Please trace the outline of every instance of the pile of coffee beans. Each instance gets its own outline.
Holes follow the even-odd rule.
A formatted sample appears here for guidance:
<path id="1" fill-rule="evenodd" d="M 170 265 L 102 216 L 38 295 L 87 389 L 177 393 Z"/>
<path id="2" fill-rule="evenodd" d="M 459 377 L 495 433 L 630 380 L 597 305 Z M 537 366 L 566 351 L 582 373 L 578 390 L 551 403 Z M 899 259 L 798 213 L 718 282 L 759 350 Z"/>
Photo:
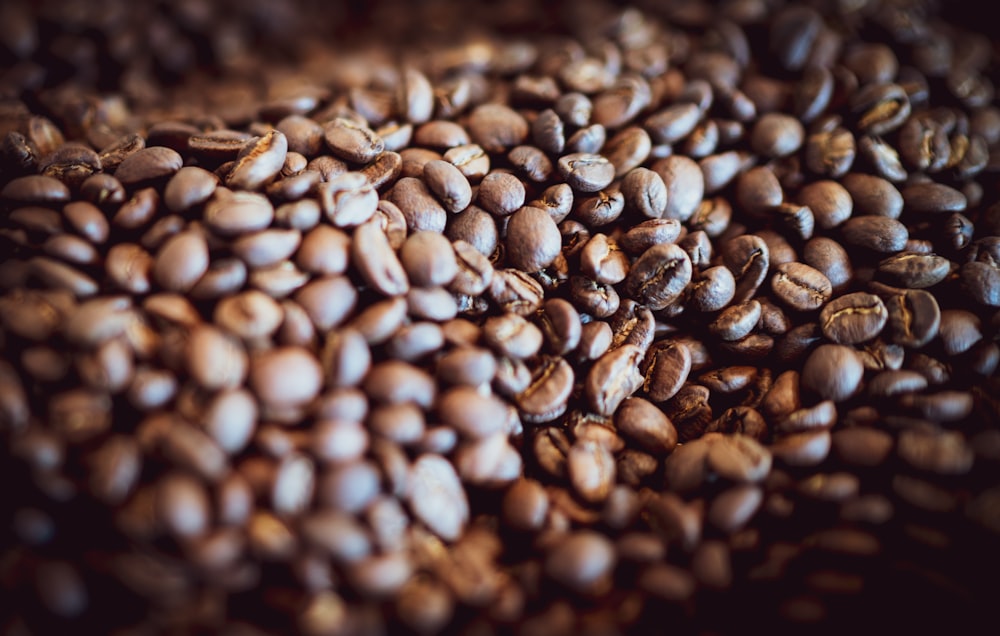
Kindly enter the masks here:
<path id="1" fill-rule="evenodd" d="M 1000 581 L 1000 115 L 997 41 L 949 14 L 949 2 L 894 0 L 566 2 L 162 2 L 53 0 L 0 5 L 0 625 L 3 633 L 454 634 L 579 635 L 917 628 L 958 632 L 992 619 Z"/>

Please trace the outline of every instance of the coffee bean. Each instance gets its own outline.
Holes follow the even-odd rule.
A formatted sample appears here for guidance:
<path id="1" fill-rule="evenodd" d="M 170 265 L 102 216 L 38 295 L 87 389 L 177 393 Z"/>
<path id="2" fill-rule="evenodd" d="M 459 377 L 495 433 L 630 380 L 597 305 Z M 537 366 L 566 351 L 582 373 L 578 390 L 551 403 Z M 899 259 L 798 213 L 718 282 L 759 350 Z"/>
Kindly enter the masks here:
<path id="1" fill-rule="evenodd" d="M 623 401 L 615 414 L 615 420 L 618 430 L 625 436 L 636 440 L 643 448 L 656 455 L 665 455 L 672 451 L 677 443 L 677 432 L 667 416 L 650 402 L 638 397 L 630 397 Z"/>
<path id="2" fill-rule="evenodd" d="M 804 129 L 797 119 L 787 115 L 776 113 L 766 113 L 757 120 L 751 132 L 750 143 L 755 152 L 770 158 L 787 156 L 797 151 L 802 145 L 805 135 Z"/>
<path id="3" fill-rule="evenodd" d="M 830 280 L 819 271 L 802 263 L 792 262 L 779 265 L 771 281 L 771 286 L 777 298 L 793 309 L 800 311 L 809 311 L 818 309 L 830 300 L 832 293 L 832 286 Z"/>
<path id="4" fill-rule="evenodd" d="M 405 294 L 410 287 L 406 272 L 381 229 L 374 223 L 369 222 L 361 225 L 355 230 L 351 258 L 362 277 L 367 283 L 386 296 L 396 296 Z"/>
<path id="5" fill-rule="evenodd" d="M 126 187 L 135 187 L 168 177 L 177 172 L 183 166 L 183 159 L 175 150 L 161 146 L 156 146 L 139 150 L 129 155 L 118 166 L 113 176 Z"/>
<path id="6" fill-rule="evenodd" d="M 888 312 L 880 297 L 867 293 L 859 292 L 838 297 L 825 304 L 820 312 L 819 321 L 823 334 L 832 341 L 841 344 L 855 344 L 869 340 L 879 334 L 888 320 Z"/>
<path id="7" fill-rule="evenodd" d="M 664 309 L 679 298 L 684 289 L 691 280 L 692 268 L 690 259 L 684 250 L 674 244 L 660 244 L 649 248 L 634 262 L 625 282 L 625 289 L 630 296 L 656 310 Z"/>
<path id="8" fill-rule="evenodd" d="M 560 253 L 562 242 L 560 233 L 555 223 L 546 211 L 533 207 L 525 206 L 510 216 L 507 226 L 507 236 L 505 241 L 507 262 L 513 267 L 526 271 L 537 271 L 551 264 Z"/>
<path id="9" fill-rule="evenodd" d="M 736 280 L 736 289 L 733 302 L 742 302 L 751 298 L 767 275 L 768 269 L 769 251 L 766 244 L 760 237 L 752 235 L 742 235 L 724 244 L 722 255 L 724 264 L 733 274 Z"/>
<path id="10" fill-rule="evenodd" d="M 547 575 L 560 584 L 582 594 L 596 595 L 608 589 L 611 584 L 611 574 L 616 562 L 616 556 L 613 544 L 601 534 L 587 530 L 582 530 L 572 534 L 556 545 L 546 558 L 544 568 Z"/>
<path id="11" fill-rule="evenodd" d="M 247 190 L 258 189 L 267 184 L 276 177 L 285 162 L 288 149 L 287 138 L 280 131 L 272 130 L 258 140 L 250 142 L 241 150 L 232 169 L 226 177 L 226 185 L 234 189 Z"/>
<path id="12" fill-rule="evenodd" d="M 645 353 L 634 345 L 624 345 L 601 356 L 594 364 L 587 376 L 585 386 L 589 406 L 596 412 L 603 415 L 612 415 L 624 399 L 630 396 L 642 385 L 643 377 L 638 370 L 638 365 Z"/>
<path id="13" fill-rule="evenodd" d="M 843 177 L 851 168 L 860 149 L 853 134 L 843 126 L 834 126 L 827 130 L 820 130 L 809 135 L 806 141 L 805 162 L 810 171 L 818 175 L 835 178 Z M 869 137 L 865 137 L 860 141 L 861 146 L 870 147 Z"/>
<path id="14" fill-rule="evenodd" d="M 469 505 L 465 494 L 450 462 L 438 455 L 427 454 L 418 458 L 412 465 L 410 480 L 411 487 L 408 498 L 410 507 L 416 517 L 425 524 L 436 534 L 446 541 L 454 541 L 460 537 L 468 520 L 469 514 Z"/>
<path id="15" fill-rule="evenodd" d="M 936 300 L 931 294 L 923 290 L 906 290 L 886 298 L 887 304 L 890 335 L 894 343 L 907 347 L 914 348 L 922 347 L 938 334 L 941 318 L 941 312 Z"/>
<path id="16" fill-rule="evenodd" d="M 672 144 L 686 137 L 694 128 L 702 116 L 702 112 L 696 104 L 690 103 L 678 103 L 654 114 L 645 121 L 645 127 L 651 134 L 656 144 Z"/>
<path id="17" fill-rule="evenodd" d="M 723 340 L 728 341 L 738 340 L 748 335 L 755 327 L 760 319 L 761 311 L 760 303 L 754 299 L 743 303 L 732 305 L 722 311 L 719 315 L 709 326 L 709 330 Z"/>
<path id="18" fill-rule="evenodd" d="M 205 205 L 203 220 L 213 231 L 225 236 L 232 236 L 248 232 L 265 229 L 269 226 L 274 216 L 273 206 L 266 198 L 256 193 L 244 192 L 232 192 L 225 189 L 217 188 Z"/>
<path id="19" fill-rule="evenodd" d="M 299 406 L 315 398 L 321 388 L 323 374 L 319 363 L 307 350 L 297 347 L 285 347 L 265 351 L 253 357 L 250 362 L 249 384 L 257 396 L 265 405 L 279 407 Z"/>
<path id="20" fill-rule="evenodd" d="M 667 208 L 668 193 L 661 177 L 657 173 L 642 167 L 633 169 L 626 174 L 622 182 L 621 188 L 627 209 L 636 211 L 649 219 L 660 219 Z"/>
<path id="21" fill-rule="evenodd" d="M 857 391 L 863 375 L 864 369 L 860 359 L 851 348 L 840 345 L 822 345 L 815 350 L 806 361 L 802 373 L 802 383 L 804 387 L 817 393 L 823 398 L 839 402 L 848 398 Z"/>
<path id="22" fill-rule="evenodd" d="M 968 206 L 965 196 L 960 192 L 944 184 L 932 183 L 918 183 L 903 188 L 901 192 L 905 209 L 921 213 L 960 212 Z"/>
<path id="23" fill-rule="evenodd" d="M 368 127 L 346 118 L 338 118 L 324 125 L 324 138 L 330 150 L 339 158 L 355 164 L 365 164 L 369 163 L 385 150 L 385 143 L 375 132 Z"/>
<path id="24" fill-rule="evenodd" d="M 559 158 L 557 165 L 561 175 L 574 190 L 581 192 L 596 192 L 608 186 L 615 177 L 615 167 L 604 156 L 583 152 L 579 152 L 565 155 Z"/>
<path id="25" fill-rule="evenodd" d="M 489 152 L 503 152 L 512 147 L 523 143 L 528 136 L 529 126 L 523 117 L 515 111 L 505 106 L 498 104 L 483 104 L 475 108 L 469 116 L 467 127 L 473 142 Z"/>

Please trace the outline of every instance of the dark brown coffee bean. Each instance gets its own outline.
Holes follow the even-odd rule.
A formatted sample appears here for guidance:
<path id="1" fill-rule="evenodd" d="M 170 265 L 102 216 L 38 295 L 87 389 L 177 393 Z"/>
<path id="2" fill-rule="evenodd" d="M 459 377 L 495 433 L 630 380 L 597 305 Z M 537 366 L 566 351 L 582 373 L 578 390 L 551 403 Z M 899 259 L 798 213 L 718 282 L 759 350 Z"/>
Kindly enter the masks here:
<path id="1" fill-rule="evenodd" d="M 232 192 L 223 188 L 217 188 L 205 206 L 203 220 L 213 231 L 224 236 L 233 236 L 249 232 L 265 229 L 270 225 L 274 215 L 273 206 L 266 198 L 259 194 L 247 192 Z"/>
<path id="2" fill-rule="evenodd" d="M 454 165 L 442 160 L 433 160 L 424 165 L 424 178 L 428 186 L 440 199 L 448 211 L 455 213 L 467 208 L 472 199 L 472 192 L 467 179 Z"/>
<path id="3" fill-rule="evenodd" d="M 503 518 L 506 523 L 516 530 L 527 531 L 533 531 L 541 528 L 549 508 L 549 499 L 543 486 L 537 481 L 530 479 L 520 479 L 513 484 L 504 495 L 503 506 Z"/>
<path id="4" fill-rule="evenodd" d="M 800 311 L 809 311 L 818 309 L 830 300 L 832 293 L 832 286 L 830 280 L 818 270 L 798 262 L 779 264 L 771 281 L 771 287 L 777 298 L 793 309 Z"/>
<path id="5" fill-rule="evenodd" d="M 635 126 L 630 126 L 618 132 L 607 142 L 602 150 L 602 154 L 610 161 L 615 168 L 615 174 L 617 178 L 622 177 L 645 162 L 652 150 L 652 142 L 648 133 L 642 128 Z"/>
<path id="6" fill-rule="evenodd" d="M 673 243 L 680 235 L 682 225 L 675 219 L 651 219 L 632 226 L 618 241 L 620 247 L 631 255 L 640 255 L 654 245 L 664 243 Z"/>
<path id="7" fill-rule="evenodd" d="M 461 536 L 469 516 L 469 505 L 464 491 L 451 463 L 439 455 L 426 454 L 417 459 L 412 465 L 408 498 L 409 505 L 415 516 L 436 534 L 446 541 L 455 541 Z"/>
<path id="8" fill-rule="evenodd" d="M 806 361 L 802 373 L 802 383 L 804 387 L 815 392 L 823 398 L 838 402 L 847 399 L 857 391 L 864 372 L 861 360 L 851 348 L 840 345 L 822 345 L 815 350 Z"/>
<path id="9" fill-rule="evenodd" d="M 450 242 L 442 235 L 434 232 L 418 231 L 409 235 L 399 251 L 399 259 L 411 284 L 423 287 L 430 287 L 446 285 L 452 282 L 458 271 L 458 265 Z"/>
<path id="10" fill-rule="evenodd" d="M 600 155 L 581 152 L 560 156 L 557 165 L 561 174 L 566 181 L 575 191 L 584 192 L 596 192 L 610 185 L 615 176 L 615 168 L 607 159 Z"/>
<path id="11" fill-rule="evenodd" d="M 643 364 L 644 368 L 644 374 L 643 391 L 655 402 L 665 402 L 677 394 L 686 381 L 692 367 L 692 358 L 689 348 L 682 343 L 677 343 L 669 341 L 663 341 L 653 345 L 648 351 Z"/>
<path id="12" fill-rule="evenodd" d="M 852 167 L 859 149 L 855 141 L 854 135 L 844 127 L 835 126 L 828 130 L 821 130 L 809 135 L 806 142 L 805 157 L 805 163 L 809 170 L 818 175 L 834 178 L 838 178 L 845 175 Z M 861 141 L 865 143 L 869 138 L 865 137 Z"/>
<path id="13" fill-rule="evenodd" d="M 578 438 L 567 454 L 567 473 L 574 491 L 584 500 L 590 503 L 599 503 L 604 501 L 610 493 L 616 479 L 616 467 L 615 460 L 609 449 L 595 440 L 583 438 Z"/>
<path id="14" fill-rule="evenodd" d="M 600 283 L 607 284 L 616 284 L 624 280 L 629 270 L 629 261 L 624 252 L 620 250 L 617 244 L 605 235 L 599 233 L 593 235 L 580 252 L 580 266 L 583 274 Z"/>
<path id="15" fill-rule="evenodd" d="M 765 242 L 760 237 L 753 235 L 742 235 L 728 242 L 723 246 L 722 253 L 723 261 L 726 266 L 733 274 L 736 281 L 736 290 L 733 301 L 742 302 L 751 298 L 766 277 L 768 271 L 769 251 Z"/>
<path id="16" fill-rule="evenodd" d="M 705 182 L 701 169 L 697 163 L 691 159 L 680 155 L 673 155 L 652 164 L 651 169 L 661 177 L 667 189 L 667 203 L 663 213 L 663 218 L 676 219 L 683 222 L 691 218 L 701 203 L 705 192 Z"/>
<path id="17" fill-rule="evenodd" d="M 736 482 L 761 482 L 766 478 L 771 468 L 772 460 L 770 452 L 753 438 L 738 434 L 736 435 L 725 435 L 715 440 L 709 445 L 706 457 L 706 466 L 718 476 Z"/>
<path id="18" fill-rule="evenodd" d="M 887 370 L 876 375 L 868 384 L 868 391 L 873 396 L 883 397 L 905 393 L 918 392 L 926 388 L 928 384 L 927 379 L 922 375 L 914 371 L 894 370 Z"/>
<path id="19" fill-rule="evenodd" d="M 668 193 L 662 179 L 657 173 L 645 168 L 635 168 L 627 173 L 622 181 L 621 190 L 625 200 L 626 209 L 637 211 L 645 217 L 653 219 L 660 219 L 666 209 Z"/>
<path id="20" fill-rule="evenodd" d="M 718 311 L 729 304 L 735 293 L 735 280 L 729 269 L 723 266 L 707 268 L 702 272 L 697 280 L 693 281 L 689 287 L 689 296 L 688 301 L 692 307 L 698 311 L 707 312 Z"/>
<path id="21" fill-rule="evenodd" d="M 819 323 L 823 334 L 829 339 L 839 344 L 855 344 L 869 340 L 878 335 L 888 320 L 888 311 L 880 298 L 872 294 L 858 292 L 838 297 L 828 302 L 820 312 Z"/>
<path id="22" fill-rule="evenodd" d="M 952 431 L 937 431 L 903 430 L 897 440 L 897 452 L 903 461 L 917 469 L 944 475 L 959 475 L 967 473 L 973 465 L 974 457 L 971 449 L 960 432 Z"/>
<path id="23" fill-rule="evenodd" d="M 512 147 L 523 143 L 527 138 L 529 131 L 529 125 L 522 116 L 515 111 L 505 106 L 498 104 L 484 104 L 475 108 L 469 116 L 467 127 L 473 142 L 489 152 L 504 152 Z"/>
<path id="24" fill-rule="evenodd" d="M 770 26 L 769 41 L 770 51 L 776 56 L 783 68 L 787 70 L 799 70 L 804 66 L 822 26 L 822 17 L 811 8 L 795 6 L 787 8 L 778 13 Z"/>
<path id="25" fill-rule="evenodd" d="M 397 296 L 405 294 L 409 289 L 409 282 L 405 270 L 389 244 L 384 232 L 374 223 L 370 222 L 361 225 L 355 230 L 352 245 L 351 260 L 364 280 L 382 294 L 388 296 Z"/>
<path id="26" fill-rule="evenodd" d="M 796 198 L 797 202 L 808 207 L 813 212 L 818 228 L 826 230 L 838 226 L 852 216 L 853 202 L 847 189 L 835 181 L 823 180 L 809 184 L 802 188 Z"/>
<path id="27" fill-rule="evenodd" d="M 904 209 L 915 212 L 932 214 L 948 212 L 960 212 L 965 210 L 967 206 L 966 197 L 959 191 L 947 185 L 932 182 L 930 183 L 917 183 L 902 188 L 900 192 L 904 203 Z"/>
<path id="28" fill-rule="evenodd" d="M 755 152 L 769 158 L 782 157 L 787 156 L 797 151 L 802 145 L 805 135 L 804 129 L 799 121 L 791 116 L 778 113 L 766 113 L 757 120 L 751 132 L 750 143 Z"/>
<path id="29" fill-rule="evenodd" d="M 538 316 L 539 326 L 543 334 L 548 350 L 557 355 L 564 355 L 575 349 L 580 342 L 582 325 L 580 317 L 575 308 L 569 302 L 559 298 L 551 298 L 545 302 Z"/>
<path id="30" fill-rule="evenodd" d="M 880 262 L 877 271 L 892 284 L 898 284 L 903 287 L 917 289 L 930 287 L 942 281 L 950 273 L 951 263 L 945 258 L 931 254 L 923 254 L 908 252 L 902 252 Z"/>
<path id="31" fill-rule="evenodd" d="M 732 305 L 722 311 L 719 315 L 709 326 L 709 331 L 724 341 L 733 341 L 746 337 L 756 326 L 761 316 L 761 307 L 759 301 L 751 300 L 746 302 Z"/>
<path id="32" fill-rule="evenodd" d="M 547 212 L 538 208 L 525 206 L 510 216 L 507 226 L 507 235 L 505 241 L 505 254 L 508 262 L 512 267 L 529 272 L 537 271 L 550 265 L 560 253 L 562 244 L 561 235 L 555 223 Z"/>
<path id="33" fill-rule="evenodd" d="M 849 244 L 878 252 L 887 253 L 901 252 L 905 248 L 909 235 L 905 225 L 891 218 L 876 216 L 862 216 L 852 218 L 843 223 L 841 227 L 844 239 Z"/>
<path id="34" fill-rule="evenodd" d="M 851 109 L 857 119 L 857 127 L 860 132 L 875 135 L 882 135 L 898 128 L 909 116 L 911 108 L 908 96 L 903 88 L 895 84 L 883 83 L 872 84 L 861 88 L 851 96 L 850 103 Z"/>
<path id="35" fill-rule="evenodd" d="M 16 204 L 39 205 L 45 206 L 50 205 L 56 207 L 69 201 L 70 197 L 69 188 L 60 181 L 52 177 L 40 175 L 30 175 L 16 178 L 6 183 L 0 193 L 0 198 Z"/>
<path id="36" fill-rule="evenodd" d="M 598 595 L 608 590 L 611 584 L 611 575 L 617 559 L 613 544 L 604 536 L 593 531 L 583 530 L 574 533 L 557 543 L 545 559 L 544 568 L 547 575 L 560 584 L 581 594 L 590 595 Z"/>
<path id="37" fill-rule="evenodd" d="M 419 231 L 424 230 L 440 233 L 444 230 L 448 216 L 447 212 L 437 200 L 421 179 L 405 177 L 398 180 L 393 187 L 387 194 L 387 199 L 398 207 L 403 214 L 408 228 L 412 231 Z M 372 190 L 373 200 L 377 202 L 377 194 Z"/>
<path id="38" fill-rule="evenodd" d="M 906 347 L 915 348 L 922 347 L 938 334 L 941 318 L 941 312 L 934 296 L 924 290 L 907 290 L 900 293 L 894 294 L 887 298 L 890 334 L 893 342 Z"/>
<path id="39" fill-rule="evenodd" d="M 634 263 L 625 282 L 625 289 L 630 296 L 647 305 L 654 311 L 664 309 L 679 298 L 684 289 L 691 280 L 692 268 L 691 261 L 684 249 L 672 244 L 660 244 L 647 249 Z"/>
<path id="40" fill-rule="evenodd" d="M 543 340 L 543 336 L 541 330 L 521 316 L 513 313 L 507 313 L 499 316 L 492 316 L 485 321 L 482 328 L 482 335 L 484 342 L 503 356 L 524 359 L 534 356 L 540 350 Z"/>
<path id="41" fill-rule="evenodd" d="M 175 151 L 166 147 L 156 146 L 143 149 L 131 154 L 124 159 L 115 171 L 115 178 L 127 187 L 133 187 L 145 184 L 171 176 L 181 168 L 183 164 L 182 157 Z"/>
<path id="42" fill-rule="evenodd" d="M 833 291 L 841 291 L 853 278 L 854 274 L 852 265 L 847 251 L 838 243 L 826 237 L 816 237 L 807 242 L 802 253 L 803 262 L 821 272 L 829 281 Z"/>
<path id="43" fill-rule="evenodd" d="M 638 397 L 630 397 L 623 401 L 615 415 L 616 428 L 625 436 L 634 439 L 645 449 L 651 453 L 662 456 L 671 452 L 677 444 L 678 438 L 676 429 L 664 413 L 650 402 Z"/>
<path id="44" fill-rule="evenodd" d="M 235 164 L 226 177 L 226 183 L 230 188 L 244 190 L 256 190 L 271 182 L 281 170 L 285 162 L 288 149 L 287 139 L 282 133 L 276 130 L 272 130 L 259 139 L 250 142 L 241 150 L 236 159 Z"/>
<path id="45" fill-rule="evenodd" d="M 694 128 L 701 118 L 703 113 L 697 105 L 692 103 L 678 103 L 654 114 L 646 120 L 644 126 L 650 133 L 657 144 L 672 144 L 686 137 Z"/>
<path id="46" fill-rule="evenodd" d="M 260 401 L 266 406 L 285 407 L 301 405 L 315 398 L 322 385 L 323 371 L 315 357 L 305 349 L 297 347 L 286 347 L 272 349 L 258 354 L 250 360 L 249 384 Z"/>
<path id="47" fill-rule="evenodd" d="M 355 164 L 366 164 L 372 161 L 385 150 L 385 144 L 381 137 L 368 127 L 346 118 L 337 118 L 325 125 L 324 130 L 324 137 L 328 147 L 339 158 Z"/>
<path id="48" fill-rule="evenodd" d="M 898 218 L 903 208 L 903 198 L 899 191 L 888 181 L 879 177 L 860 173 L 849 173 L 842 179 L 841 184 L 847 189 L 854 204 L 854 209 L 858 214 L 867 215 L 883 216 L 894 219 Z"/>
<path id="49" fill-rule="evenodd" d="M 638 366 L 644 355 L 644 351 L 633 345 L 624 345 L 605 354 L 598 359 L 587 375 L 585 387 L 589 406 L 597 413 L 604 415 L 612 415 L 623 400 L 633 394 L 643 384 L 643 376 L 638 370 Z"/>

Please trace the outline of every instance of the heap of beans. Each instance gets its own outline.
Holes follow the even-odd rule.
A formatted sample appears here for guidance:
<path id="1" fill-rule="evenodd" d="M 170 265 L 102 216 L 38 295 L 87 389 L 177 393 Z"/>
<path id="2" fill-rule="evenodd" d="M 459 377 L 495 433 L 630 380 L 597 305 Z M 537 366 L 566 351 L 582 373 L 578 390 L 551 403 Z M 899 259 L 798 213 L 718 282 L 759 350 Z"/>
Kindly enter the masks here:
<path id="1" fill-rule="evenodd" d="M 0 597 L 2 633 L 91 633 L 514 634 L 729 633 L 811 626 L 961 630 L 991 616 L 1000 585 L 1000 311 L 1000 118 L 995 41 L 950 20 L 946 6 L 916 0 L 530 3 L 139 2 L 5 2 L 0 11 Z"/>

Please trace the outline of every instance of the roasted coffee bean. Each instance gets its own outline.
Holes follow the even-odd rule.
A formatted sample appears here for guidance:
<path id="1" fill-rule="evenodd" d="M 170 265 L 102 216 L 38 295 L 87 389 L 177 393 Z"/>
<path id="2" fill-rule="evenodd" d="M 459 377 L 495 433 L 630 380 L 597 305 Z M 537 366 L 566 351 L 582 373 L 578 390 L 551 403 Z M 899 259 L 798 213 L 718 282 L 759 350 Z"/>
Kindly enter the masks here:
<path id="1" fill-rule="evenodd" d="M 626 209 L 633 210 L 648 218 L 655 219 L 661 218 L 666 210 L 668 195 L 667 190 L 660 175 L 646 168 L 634 168 L 626 174 L 622 182 L 621 190 L 625 200 Z"/>
<path id="2" fill-rule="evenodd" d="M 367 164 L 385 150 L 385 143 L 373 130 L 347 118 L 337 118 L 327 124 L 324 128 L 324 137 L 328 147 L 336 156 L 346 161 L 356 164 Z"/>
<path id="3" fill-rule="evenodd" d="M 723 247 L 722 252 L 723 262 L 732 273 L 736 281 L 736 289 L 733 302 L 742 302 L 751 298 L 768 274 L 769 251 L 766 244 L 760 237 L 752 235 L 742 235 L 726 243 Z"/>
<path id="4" fill-rule="evenodd" d="M 643 377 L 638 370 L 638 366 L 645 353 L 634 345 L 624 345 L 599 357 L 586 377 L 585 389 L 589 405 L 597 414 L 612 415 L 622 401 L 634 393 L 643 384 Z"/>
<path id="5" fill-rule="evenodd" d="M 851 348 L 841 345 L 823 345 L 814 350 L 806 361 L 802 373 L 802 383 L 804 387 L 816 393 L 824 399 L 828 399 L 838 402 L 847 399 L 857 391 L 864 372 L 861 360 Z"/>
<path id="6" fill-rule="evenodd" d="M 689 220 L 701 203 L 705 190 L 704 177 L 700 168 L 697 163 L 686 157 L 678 155 L 673 155 L 652 164 L 651 169 L 661 177 L 667 189 L 667 202 L 662 217 L 669 219 L 676 219 L 683 222 Z"/>
<path id="7" fill-rule="evenodd" d="M 825 304 L 820 312 L 819 323 L 823 334 L 829 339 L 839 344 L 855 344 L 872 339 L 880 333 L 888 319 L 888 312 L 885 305 L 878 296 L 862 292 L 858 292 L 838 297 Z"/>
<path id="8" fill-rule="evenodd" d="M 625 282 L 625 289 L 630 296 L 647 305 L 654 311 L 664 309 L 679 298 L 684 289 L 691 280 L 692 270 L 691 260 L 683 249 L 673 244 L 660 244 L 649 248 L 634 262 Z"/>
<path id="9" fill-rule="evenodd" d="M 488 152 L 503 152 L 512 147 L 523 143 L 527 138 L 529 131 L 529 125 L 522 116 L 515 111 L 500 104 L 484 104 L 475 108 L 469 116 L 467 127 L 472 141 L 480 146 Z"/>
<path id="10" fill-rule="evenodd" d="M 677 432 L 665 414 L 651 403 L 639 397 L 631 397 L 624 400 L 615 414 L 615 420 L 618 431 L 627 437 L 634 439 L 644 448 L 655 455 L 665 455 L 673 450 L 678 441 Z"/>
<path id="11" fill-rule="evenodd" d="M 724 341 L 734 341 L 745 337 L 754 329 L 760 319 L 761 311 L 760 303 L 754 299 L 740 304 L 732 305 L 723 311 L 719 315 L 709 326 L 710 331 Z"/>
<path id="12" fill-rule="evenodd" d="M 274 216 L 274 208 L 267 199 L 259 194 L 247 192 L 232 192 L 223 188 L 217 188 L 205 205 L 203 218 L 206 224 L 215 232 L 225 236 L 231 236 L 268 228 Z"/>
<path id="13" fill-rule="evenodd" d="M 404 294 L 409 290 L 409 282 L 406 272 L 381 229 L 374 223 L 369 222 L 361 225 L 355 230 L 352 248 L 351 260 L 367 283 L 386 296 L 396 296 Z"/>
<path id="14" fill-rule="evenodd" d="M 832 285 L 830 280 L 818 270 L 798 262 L 779 264 L 771 281 L 771 287 L 776 297 L 790 307 L 799 311 L 809 311 L 818 309 L 830 300 L 832 293 Z"/>
<path id="15" fill-rule="evenodd" d="M 880 216 L 897 219 L 902 211 L 904 203 L 901 193 L 888 181 L 876 176 L 853 172 L 843 176 L 841 184 L 849 193 L 854 205 L 854 209 L 857 214 Z"/>
<path id="16" fill-rule="evenodd" d="M 160 146 L 156 146 L 139 150 L 127 156 L 120 164 L 115 171 L 115 178 L 126 187 L 135 187 L 168 177 L 177 172 L 183 166 L 183 159 L 175 150 Z"/>
<path id="17" fill-rule="evenodd" d="M 904 209 L 913 212 L 930 214 L 948 212 L 960 212 L 966 209 L 967 205 L 966 197 L 960 192 L 946 185 L 937 183 L 917 183 L 901 188 L 900 192 L 903 199 Z"/>
<path id="18" fill-rule="evenodd" d="M 877 216 L 862 216 L 849 219 L 841 225 L 841 230 L 845 241 L 851 245 L 865 248 L 874 251 L 884 253 L 892 253 L 904 250 L 909 236 L 906 226 L 892 218 Z"/>
<path id="19" fill-rule="evenodd" d="M 689 296 L 688 301 L 696 310 L 706 312 L 718 311 L 728 305 L 735 294 L 735 280 L 729 269 L 723 266 L 715 266 L 701 272 L 697 280 L 693 281 L 689 287 Z"/>
<path id="20" fill-rule="evenodd" d="M 555 581 L 581 594 L 596 595 L 606 591 L 611 585 L 610 577 L 617 559 L 613 544 L 601 534 L 587 530 L 574 533 L 556 545 L 546 558 L 544 566 L 545 573 Z"/>
<path id="21" fill-rule="evenodd" d="M 676 219 L 652 219 L 638 224 L 629 229 L 619 240 L 619 246 L 631 255 L 637 255 L 641 254 L 654 245 L 662 243 L 673 243 L 680 235 L 682 225 Z"/>
<path id="22" fill-rule="evenodd" d="M 535 207 L 525 206 L 510 216 L 507 226 L 507 235 L 505 241 L 505 256 L 510 265 L 521 270 L 532 272 L 545 268 L 553 262 L 560 253 L 562 245 L 561 235 L 555 223 L 547 212 Z"/>
<path id="23" fill-rule="evenodd" d="M 454 213 L 459 212 L 469 206 L 472 198 L 472 191 L 466 178 L 454 165 L 442 160 L 433 160 L 424 165 L 424 178 L 427 185 L 439 198 L 445 206 L 447 210 Z"/>
<path id="24" fill-rule="evenodd" d="M 575 376 L 572 367 L 561 357 L 542 358 L 540 363 L 531 374 L 530 380 L 522 390 L 517 392 L 515 400 L 522 417 L 526 422 L 537 423 L 545 422 L 555 419 L 564 413 L 567 407 L 567 401 L 572 391 Z"/>
<path id="25" fill-rule="evenodd" d="M 783 157 L 796 152 L 801 146 L 805 136 L 805 132 L 800 122 L 792 116 L 776 113 L 766 113 L 757 120 L 751 132 L 750 143 L 754 151 L 768 158 Z"/>
<path id="26" fill-rule="evenodd" d="M 574 190 L 581 192 L 597 192 L 610 185 L 615 176 L 615 168 L 604 156 L 583 152 L 579 152 L 565 155 L 559 158 L 557 165 L 561 175 Z"/>
<path id="27" fill-rule="evenodd" d="M 607 157 L 615 168 L 615 178 L 623 177 L 646 161 L 652 150 L 652 142 L 649 135 L 645 129 L 635 126 L 631 126 L 621 130 L 607 142 L 602 150 L 602 154 Z"/>
<path id="28" fill-rule="evenodd" d="M 277 176 L 285 162 L 288 149 L 287 139 L 282 133 L 276 130 L 272 130 L 259 139 L 248 143 L 240 152 L 233 167 L 229 172 L 226 178 L 226 185 L 233 189 L 250 190 L 258 189 L 267 184 Z"/>
<path id="29" fill-rule="evenodd" d="M 854 135 L 848 130 L 840 126 L 835 126 L 828 130 L 821 130 L 809 135 L 806 142 L 805 157 L 805 162 L 810 171 L 819 175 L 834 178 L 842 177 L 850 170 L 861 147 L 855 141 Z M 861 146 L 868 142 L 869 136 L 861 139 Z"/>
<path id="30" fill-rule="evenodd" d="M 942 281 L 950 273 L 951 263 L 945 258 L 932 254 L 923 254 L 907 252 L 902 252 L 880 262 L 878 268 L 878 273 L 890 282 L 906 288 L 919 289 L 930 287 Z"/>

